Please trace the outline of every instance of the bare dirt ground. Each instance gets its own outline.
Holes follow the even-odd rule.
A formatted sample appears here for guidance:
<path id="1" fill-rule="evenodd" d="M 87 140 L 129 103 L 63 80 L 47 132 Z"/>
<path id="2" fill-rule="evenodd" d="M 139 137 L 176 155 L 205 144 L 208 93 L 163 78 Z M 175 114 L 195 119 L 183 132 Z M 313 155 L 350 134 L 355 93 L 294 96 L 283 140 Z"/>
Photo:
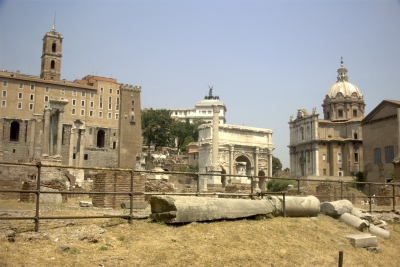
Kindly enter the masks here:
<path id="1" fill-rule="evenodd" d="M 339 250 L 344 252 L 343 266 L 400 266 L 400 224 L 395 219 L 398 215 L 391 213 L 381 213 L 373 216 L 388 216 L 388 228 L 391 234 L 390 240 L 378 237 L 378 242 L 381 252 L 370 252 L 363 248 L 354 248 L 344 236 L 348 234 L 360 233 L 355 229 L 328 216 L 320 215 L 316 218 L 285 218 L 279 217 L 260 220 L 244 219 L 240 220 L 192 223 L 177 226 L 154 222 L 149 219 L 135 220 L 131 226 L 125 219 L 76 219 L 40 220 L 40 232 L 34 232 L 34 221 L 0 220 L 0 267 L 9 266 L 255 266 L 337 266 Z M 68 203 L 57 205 L 41 205 L 41 216 L 74 215 L 124 214 L 127 210 L 119 209 L 114 210 L 93 208 L 81 208 L 78 204 L 79 200 L 90 201 L 90 198 L 70 199 Z M 34 204 L 0 199 L 0 216 L 34 216 Z"/>

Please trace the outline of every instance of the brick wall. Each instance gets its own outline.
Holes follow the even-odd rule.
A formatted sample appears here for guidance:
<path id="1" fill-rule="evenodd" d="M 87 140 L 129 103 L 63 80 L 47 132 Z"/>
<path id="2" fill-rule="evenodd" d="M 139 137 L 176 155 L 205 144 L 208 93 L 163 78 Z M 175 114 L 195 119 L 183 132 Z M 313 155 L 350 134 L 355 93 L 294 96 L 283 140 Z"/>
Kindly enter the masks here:
<path id="1" fill-rule="evenodd" d="M 43 182 L 41 182 L 41 186 L 42 186 L 54 189 L 61 191 L 66 191 L 67 189 L 65 183 L 62 181 L 58 180 L 54 179 L 56 180 L 50 180 Z M 20 193 L 20 201 L 23 202 L 34 202 L 35 200 L 35 193 Z M 23 190 L 36 190 L 37 185 L 36 181 L 31 181 L 29 182 L 25 182 L 22 184 L 22 188 L 19 189 Z M 62 202 L 64 203 L 68 202 L 68 195 L 66 194 L 61 194 L 62 198 Z"/>
<path id="2" fill-rule="evenodd" d="M 93 182 L 93 192 L 130 192 L 130 180 L 131 174 L 128 172 L 116 172 L 108 171 L 106 172 L 100 172 L 95 175 Z M 92 202 L 95 207 L 110 208 L 115 208 L 120 206 L 122 202 L 126 202 L 130 200 L 129 195 L 113 195 L 109 194 L 105 195 L 95 194 L 92 198 Z M 136 201 L 144 201 L 145 181 L 145 177 L 136 173 L 133 178 L 133 189 L 134 193 L 133 200 Z"/>

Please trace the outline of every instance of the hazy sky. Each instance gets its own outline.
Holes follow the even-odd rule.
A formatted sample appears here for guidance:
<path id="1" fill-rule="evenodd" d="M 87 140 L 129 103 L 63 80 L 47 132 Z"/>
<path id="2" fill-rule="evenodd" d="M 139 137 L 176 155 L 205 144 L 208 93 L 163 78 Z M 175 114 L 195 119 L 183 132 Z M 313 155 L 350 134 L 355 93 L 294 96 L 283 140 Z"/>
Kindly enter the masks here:
<path id="1" fill-rule="evenodd" d="M 319 1 L 268 1 L 264 0 L 244 1 L 195 0 L 133 1 L 55 1 L 39 1 L 0 0 L 0 68 L 12 71 L 20 70 L 23 74 L 40 75 L 42 40 L 45 33 L 51 30 L 56 11 L 56 30 L 63 35 L 62 79 L 72 80 L 91 74 L 116 78 L 118 82 L 142 86 L 142 108 L 183 108 L 192 107 L 209 93 L 207 85 L 214 85 L 214 92 L 227 106 L 227 124 L 273 129 L 274 156 L 280 158 L 284 167 L 289 167 L 289 117 L 296 114 L 297 108 L 306 108 L 310 113 L 313 106 L 322 115 L 322 102 L 329 87 L 335 83 L 342 55 L 351 82 L 357 85 L 363 94 L 366 105 L 366 115 L 384 99 L 400 99 L 400 1 Z"/>

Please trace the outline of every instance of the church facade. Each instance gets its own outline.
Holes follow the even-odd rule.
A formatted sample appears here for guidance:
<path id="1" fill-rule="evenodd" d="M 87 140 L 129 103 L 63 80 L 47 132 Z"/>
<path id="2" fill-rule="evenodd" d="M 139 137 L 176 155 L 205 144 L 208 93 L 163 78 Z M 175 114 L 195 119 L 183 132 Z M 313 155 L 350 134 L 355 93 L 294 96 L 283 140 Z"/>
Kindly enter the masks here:
<path id="1" fill-rule="evenodd" d="M 57 32 L 54 26 L 52 30 L 43 36 L 43 45 L 40 76 L 22 74 L 18 71 L 0 71 L 1 90 L 0 101 L 0 161 L 11 162 L 28 162 L 38 160 L 47 160 L 64 165 L 75 166 L 87 166 L 133 168 L 135 164 L 135 154 L 141 152 L 141 114 L 140 99 L 141 87 L 118 83 L 116 79 L 90 75 L 73 81 L 67 81 L 61 78 L 61 69 L 63 36 Z"/>
<path id="2" fill-rule="evenodd" d="M 358 87 L 348 80 L 347 70 L 342 61 L 341 66 L 338 70 L 337 82 L 329 88 L 322 103 L 323 111 L 323 119 L 318 119 L 319 115 L 314 107 L 311 113 L 304 109 L 298 109 L 296 117 L 291 116 L 289 123 L 290 133 L 290 145 L 289 143 L 291 176 L 294 177 L 308 177 L 316 176 L 331 177 L 352 176 L 356 173 L 363 170 L 363 150 L 362 133 L 360 124 L 364 116 L 364 111 L 365 105 L 362 94 Z"/>

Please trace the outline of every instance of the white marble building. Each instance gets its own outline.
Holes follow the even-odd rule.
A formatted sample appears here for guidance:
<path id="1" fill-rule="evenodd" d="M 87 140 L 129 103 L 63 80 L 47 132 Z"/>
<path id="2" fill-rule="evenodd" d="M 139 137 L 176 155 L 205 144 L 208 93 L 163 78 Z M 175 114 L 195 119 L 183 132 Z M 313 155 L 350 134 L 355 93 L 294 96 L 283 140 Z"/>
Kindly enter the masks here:
<path id="1" fill-rule="evenodd" d="M 272 175 L 272 152 L 274 148 L 272 141 L 272 130 L 268 129 L 232 125 L 220 124 L 218 136 L 218 161 L 217 165 L 223 174 L 253 175 L 271 177 Z M 199 126 L 199 138 L 198 142 L 199 162 L 199 172 L 207 172 L 215 166 L 212 161 L 213 129 L 212 123 Z M 236 184 L 234 183 L 246 184 L 250 184 L 250 179 L 241 177 L 209 176 L 207 180 L 207 186 L 211 188 L 214 187 L 224 187 L 229 184 Z M 260 179 L 260 188 L 265 188 L 265 179 Z"/>

